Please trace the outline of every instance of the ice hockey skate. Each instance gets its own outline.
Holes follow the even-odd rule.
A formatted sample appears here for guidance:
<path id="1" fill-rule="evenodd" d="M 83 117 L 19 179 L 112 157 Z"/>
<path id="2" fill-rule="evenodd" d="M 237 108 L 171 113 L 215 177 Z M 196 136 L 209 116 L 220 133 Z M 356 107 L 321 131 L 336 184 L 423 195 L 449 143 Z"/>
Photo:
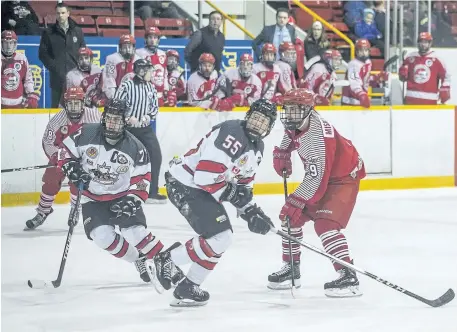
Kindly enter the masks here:
<path id="1" fill-rule="evenodd" d="M 290 262 L 284 262 L 283 266 L 280 270 L 269 275 L 268 278 L 269 283 L 267 287 L 273 290 L 279 290 L 290 289 L 292 286 L 292 267 Z M 300 275 L 300 262 L 294 262 L 294 284 L 296 288 L 301 288 Z"/>
<path id="2" fill-rule="evenodd" d="M 52 207 L 51 210 L 48 214 L 46 214 L 41 212 L 37 212 L 37 215 L 33 218 L 27 221 L 26 222 L 26 226 L 23 231 L 27 231 L 34 230 L 41 225 L 42 225 L 47 218 L 53 211 Z"/>
<path id="3" fill-rule="evenodd" d="M 141 253 L 139 259 L 134 262 L 135 266 L 137 270 L 140 274 L 140 277 L 144 282 L 149 283 L 151 282 L 154 271 L 153 267 L 152 267 L 150 262 L 148 262 L 146 258 L 147 257 L 142 254 Z"/>
<path id="4" fill-rule="evenodd" d="M 165 290 L 169 290 L 172 286 L 177 284 L 181 280 L 185 277 L 184 273 L 182 271 L 179 267 L 175 265 L 171 259 L 170 251 L 180 245 L 182 244 L 177 242 L 166 250 L 156 255 L 153 260 L 154 265 L 153 269 L 152 280 L 151 280 L 156 290 L 161 295 Z"/>
<path id="5" fill-rule="evenodd" d="M 324 291 L 326 296 L 331 297 L 356 297 L 364 294 L 359 290 L 359 282 L 355 272 L 348 268 L 344 267 L 338 271 L 340 273 L 340 277 L 333 281 L 324 284 Z"/>
<path id="6" fill-rule="evenodd" d="M 201 289 L 200 286 L 194 283 L 187 278 L 185 278 L 180 282 L 176 288 L 173 293 L 174 298 L 170 304 L 170 306 L 175 307 L 189 307 L 202 306 L 206 305 L 210 297 L 209 293 L 206 291 Z"/>

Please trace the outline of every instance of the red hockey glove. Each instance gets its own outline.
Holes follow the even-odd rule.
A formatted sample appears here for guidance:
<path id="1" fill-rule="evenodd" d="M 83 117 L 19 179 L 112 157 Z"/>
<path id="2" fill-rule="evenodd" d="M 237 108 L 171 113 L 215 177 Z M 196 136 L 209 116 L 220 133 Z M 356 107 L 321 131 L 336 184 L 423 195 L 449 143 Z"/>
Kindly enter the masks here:
<path id="1" fill-rule="evenodd" d="M 322 106 L 326 106 L 330 105 L 330 100 L 324 97 L 319 95 L 315 95 L 314 100 L 317 106 L 318 105 Z"/>
<path id="2" fill-rule="evenodd" d="M 292 174 L 292 170 L 291 153 L 285 150 L 280 149 L 279 147 L 275 147 L 273 153 L 273 165 L 275 170 L 278 175 L 282 177 L 283 173 L 284 169 L 286 173 L 286 177 L 288 177 Z"/>
<path id="3" fill-rule="evenodd" d="M 399 72 L 399 77 L 401 81 L 407 81 L 408 77 L 408 72 L 409 70 L 408 65 L 404 65 L 400 67 Z"/>
<path id="4" fill-rule="evenodd" d="M 276 104 L 280 106 L 283 105 L 283 97 L 282 95 L 278 93 L 279 94 L 277 94 L 273 97 L 271 101 Z"/>
<path id="5" fill-rule="evenodd" d="M 227 111 L 232 111 L 234 106 L 232 102 L 229 98 L 225 98 L 227 99 L 222 99 L 218 104 L 216 110 L 220 112 Z"/>
<path id="6" fill-rule="evenodd" d="M 369 108 L 371 105 L 370 100 L 367 94 L 368 93 L 363 92 L 359 92 L 361 93 L 357 94 L 357 97 L 360 102 L 360 105 L 365 108 Z"/>
<path id="7" fill-rule="evenodd" d="M 54 166 L 58 166 L 58 152 L 53 153 L 49 159 L 49 164 Z"/>
<path id="8" fill-rule="evenodd" d="M 207 108 L 209 109 L 216 110 L 219 108 L 217 108 L 220 102 L 220 99 L 218 97 L 214 96 L 210 98 L 211 103 L 209 107 Z"/>
<path id="9" fill-rule="evenodd" d="M 244 105 L 245 103 L 245 96 L 241 94 L 234 94 L 229 98 L 232 102 L 234 106 L 238 106 L 239 107 Z"/>
<path id="10" fill-rule="evenodd" d="M 305 204 L 303 200 L 292 194 L 287 199 L 285 204 L 282 208 L 279 216 L 279 220 L 286 221 L 288 217 L 290 223 L 290 227 L 293 228 L 301 227 L 303 224 L 303 219 L 301 218 L 302 214 Z"/>
<path id="11" fill-rule="evenodd" d="M 450 87 L 448 86 L 441 86 L 439 90 L 439 97 L 441 101 L 442 104 L 444 104 L 449 100 L 451 96 L 450 93 Z"/>
<path id="12" fill-rule="evenodd" d="M 389 72 L 382 71 L 376 75 L 376 81 L 379 83 L 385 82 L 389 80 Z"/>
<path id="13" fill-rule="evenodd" d="M 33 93 L 28 95 L 24 103 L 23 102 L 23 107 L 26 108 L 34 109 L 38 108 L 39 95 L 33 94 Z"/>
<path id="14" fill-rule="evenodd" d="M 177 106 L 176 105 L 177 101 L 177 96 L 175 92 L 173 91 L 168 91 L 166 96 L 166 100 L 165 105 L 171 107 Z"/>

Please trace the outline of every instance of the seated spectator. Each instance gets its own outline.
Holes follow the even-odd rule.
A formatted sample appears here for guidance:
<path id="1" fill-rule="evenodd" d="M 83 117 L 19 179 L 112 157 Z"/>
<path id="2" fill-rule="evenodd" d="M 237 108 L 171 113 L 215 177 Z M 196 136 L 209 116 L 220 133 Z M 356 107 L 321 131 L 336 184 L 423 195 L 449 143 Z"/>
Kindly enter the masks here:
<path id="1" fill-rule="evenodd" d="M 374 20 L 376 24 L 376 26 L 380 32 L 382 36 L 385 36 L 385 30 L 386 10 L 384 5 L 384 1 L 375 1 L 373 2 L 375 15 Z"/>
<path id="2" fill-rule="evenodd" d="M 159 18 L 166 18 L 179 19 L 181 18 L 176 8 L 172 3 L 172 1 L 135 1 L 135 5 L 134 7 L 136 12 L 141 18 L 143 20 L 154 17 Z"/>
<path id="3" fill-rule="evenodd" d="M 308 33 L 304 41 L 304 49 L 307 61 L 317 55 L 321 55 L 330 47 L 330 43 L 324 30 L 321 22 L 315 21 L 312 26 L 312 29 Z"/>
<path id="4" fill-rule="evenodd" d="M 28 1 L 2 1 L 1 7 L 2 17 L 2 25 L 1 30 L 13 30 L 18 35 L 41 35 L 41 30 L 39 27 L 38 17 L 32 8 L 28 3 Z"/>
<path id="5" fill-rule="evenodd" d="M 363 10 L 367 8 L 366 4 L 362 1 L 347 1 L 344 5 L 343 10 L 344 8 L 344 16 L 343 20 L 344 22 L 348 27 L 351 31 L 354 31 L 355 24 L 361 21 L 362 21 L 363 14 Z"/>
<path id="6" fill-rule="evenodd" d="M 364 10 L 364 21 L 358 22 L 355 26 L 355 33 L 357 37 L 361 39 L 365 39 L 369 40 L 371 44 L 379 48 L 382 54 L 384 54 L 384 43 L 382 39 L 383 37 L 380 31 L 378 30 L 374 21 L 374 11 L 368 8 Z"/>

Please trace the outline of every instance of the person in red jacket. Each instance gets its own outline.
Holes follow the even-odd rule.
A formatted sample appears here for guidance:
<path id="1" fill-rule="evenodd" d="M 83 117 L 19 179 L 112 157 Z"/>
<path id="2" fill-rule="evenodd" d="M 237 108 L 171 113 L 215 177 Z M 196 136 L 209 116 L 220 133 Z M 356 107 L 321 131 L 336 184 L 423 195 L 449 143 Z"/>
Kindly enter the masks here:
<path id="1" fill-rule="evenodd" d="M 325 252 L 347 262 L 351 262 L 347 240 L 341 230 L 347 226 L 354 207 L 359 190 L 360 180 L 366 176 L 363 162 L 351 141 L 340 135 L 334 127 L 314 110 L 314 94 L 306 89 L 293 89 L 284 95 L 284 105 L 279 117 L 286 129 L 280 147 L 275 147 L 273 154 L 274 168 L 278 175 L 289 177 L 292 173 L 291 152 L 296 150 L 303 164 L 305 175 L 302 182 L 293 193 L 288 196 L 279 216 L 283 231 L 287 232 L 290 226 L 290 234 L 298 239 L 302 239 L 303 235 L 302 228 L 306 222 L 313 220 L 315 232 L 320 237 Z M 293 277 L 296 286 L 300 287 L 300 246 L 295 243 L 289 245 L 288 240 L 283 239 L 282 246 L 284 267 L 268 276 L 269 289 L 282 289 L 289 288 Z M 333 265 L 336 271 L 340 273 L 340 277 L 324 285 L 325 294 L 330 297 L 345 297 L 360 296 L 359 283 L 355 272 L 335 262 Z M 288 254 L 290 249 L 293 257 Z"/>
<path id="2" fill-rule="evenodd" d="M 410 53 L 404 61 L 399 71 L 400 80 L 406 83 L 406 87 L 405 104 L 426 105 L 436 105 L 439 99 L 443 105 L 450 99 L 450 74 L 445 65 L 442 59 L 439 58 L 435 52 L 430 49 L 433 41 L 432 35 L 427 32 L 421 32 L 418 38 L 418 51 Z"/>

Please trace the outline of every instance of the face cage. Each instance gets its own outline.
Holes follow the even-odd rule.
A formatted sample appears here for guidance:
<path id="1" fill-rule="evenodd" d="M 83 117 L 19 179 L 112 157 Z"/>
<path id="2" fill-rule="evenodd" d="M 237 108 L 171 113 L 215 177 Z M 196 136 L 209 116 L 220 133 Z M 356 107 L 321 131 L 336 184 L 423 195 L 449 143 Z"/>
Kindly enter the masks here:
<path id="1" fill-rule="evenodd" d="M 13 55 L 17 48 L 17 41 L 13 39 L 5 39 L 1 41 L 1 47 L 2 51 L 6 56 L 10 56 Z"/>
<path id="2" fill-rule="evenodd" d="M 65 102 L 65 108 L 68 118 L 72 121 L 77 121 L 81 118 L 83 111 L 84 102 L 82 100 L 76 99 L 71 99 Z"/>
<path id="3" fill-rule="evenodd" d="M 370 55 L 370 49 L 366 47 L 361 47 L 363 48 L 356 49 L 356 58 L 363 59 L 368 59 Z M 369 52 L 364 52 L 367 51 Z"/>
<path id="4" fill-rule="evenodd" d="M 272 52 L 264 52 L 262 55 L 262 63 L 268 67 L 272 67 L 276 60 L 276 54 Z M 267 57 L 268 55 L 268 59 Z M 272 56 L 269 56 L 270 55 Z"/>
<path id="5" fill-rule="evenodd" d="M 250 136 L 255 139 L 262 138 L 266 137 L 270 132 L 271 128 L 271 118 L 262 113 L 257 111 L 255 111 L 251 113 L 246 117 L 246 129 Z"/>
<path id="6" fill-rule="evenodd" d="M 208 62 L 202 62 L 204 63 L 200 63 L 199 70 L 200 72 L 204 77 L 209 78 L 215 67 L 214 65 Z M 208 66 L 206 66 L 206 64 L 210 65 L 210 67 Z M 209 69 L 210 68 L 212 69 Z"/>
<path id="7" fill-rule="evenodd" d="M 239 67 L 239 72 L 242 78 L 248 78 L 251 76 L 253 67 L 253 63 L 249 61 L 241 61 Z"/>
<path id="8" fill-rule="evenodd" d="M 124 58 L 129 59 L 133 57 L 135 53 L 135 47 L 131 44 L 121 44 L 119 48 L 119 52 Z"/>
<path id="9" fill-rule="evenodd" d="M 307 105 L 289 104 L 285 104 L 282 109 L 280 113 L 280 119 L 283 124 L 287 129 L 292 130 L 299 129 L 310 114 L 313 109 L 313 106 Z"/>
<path id="10" fill-rule="evenodd" d="M 109 139 L 117 139 L 121 137 L 124 133 L 126 124 L 124 119 L 121 115 L 115 114 L 105 113 L 102 120 L 104 131 L 104 136 Z"/>
<path id="11" fill-rule="evenodd" d="M 296 62 L 297 56 L 296 51 L 292 50 L 287 50 L 281 53 L 281 60 L 291 65 L 295 64 Z"/>
<path id="12" fill-rule="evenodd" d="M 167 68 L 169 71 L 172 70 L 176 69 L 178 66 L 178 59 L 175 57 L 173 56 L 171 56 L 167 58 Z"/>
<path id="13" fill-rule="evenodd" d="M 154 50 L 158 48 L 159 42 L 159 36 L 150 34 L 146 37 L 145 42 L 148 49 Z M 155 37 L 157 38 L 152 38 Z"/>
<path id="14" fill-rule="evenodd" d="M 83 55 L 79 57 L 78 62 L 78 66 L 81 71 L 90 71 L 91 65 L 92 60 L 90 56 L 84 55 Z"/>

